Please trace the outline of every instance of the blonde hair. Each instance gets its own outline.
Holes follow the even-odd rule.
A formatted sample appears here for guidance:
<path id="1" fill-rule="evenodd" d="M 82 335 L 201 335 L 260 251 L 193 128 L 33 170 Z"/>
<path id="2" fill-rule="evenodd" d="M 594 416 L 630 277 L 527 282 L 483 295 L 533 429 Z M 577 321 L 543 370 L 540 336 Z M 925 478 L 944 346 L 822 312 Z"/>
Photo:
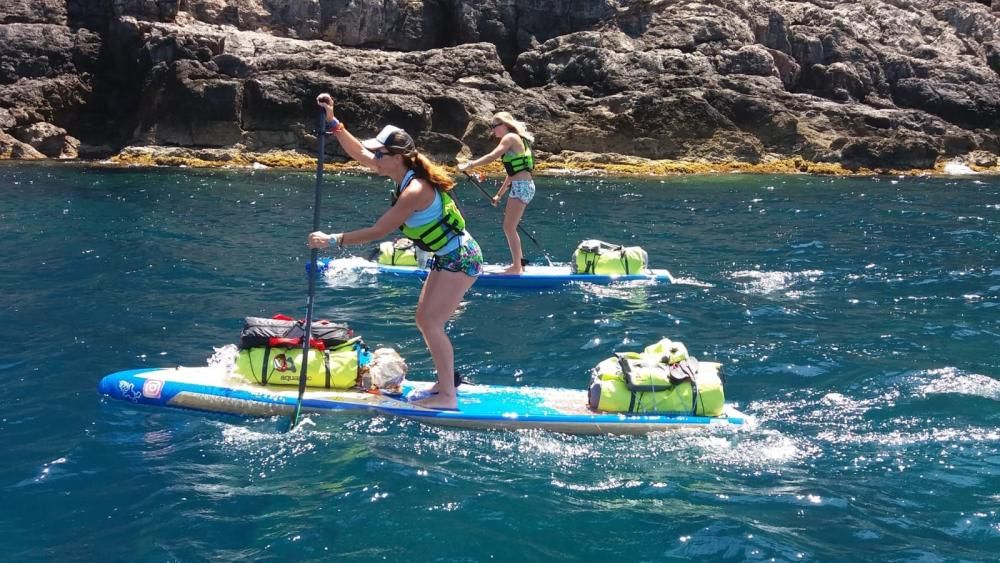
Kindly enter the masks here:
<path id="1" fill-rule="evenodd" d="M 504 124 L 511 131 L 524 138 L 530 143 L 534 143 L 534 135 L 528 131 L 526 126 L 524 123 L 517 120 L 508 112 L 497 112 L 493 117 L 493 122 L 499 122 Z"/>
<path id="2" fill-rule="evenodd" d="M 415 151 L 409 154 L 402 155 L 404 164 L 415 172 L 416 177 L 427 181 L 440 190 L 446 192 L 452 190 L 455 185 L 455 181 L 442 166 L 435 163 L 421 153 Z"/>

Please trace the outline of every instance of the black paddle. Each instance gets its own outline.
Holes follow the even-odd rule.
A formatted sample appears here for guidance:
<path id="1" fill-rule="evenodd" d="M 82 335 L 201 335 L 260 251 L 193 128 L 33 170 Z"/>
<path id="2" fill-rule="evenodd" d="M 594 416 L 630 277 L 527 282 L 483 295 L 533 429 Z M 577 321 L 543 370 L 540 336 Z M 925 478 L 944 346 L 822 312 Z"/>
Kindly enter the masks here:
<path id="1" fill-rule="evenodd" d="M 517 226 L 518 230 L 532 241 L 543 253 L 543 254 L 551 267 L 552 262 L 548 255 L 536 239 L 523 227 L 523 223 L 519 222 Z M 493 198 L 476 178 L 476 177 L 463 170 L 463 174 L 492 202 Z M 525 265 L 526 260 L 522 259 L 522 265 Z"/>
<path id="2" fill-rule="evenodd" d="M 311 329 L 314 307 L 315 279 L 318 274 L 318 249 L 314 247 L 311 251 L 311 266 L 309 270 L 307 310 L 302 344 L 303 348 L 296 406 L 291 418 L 289 431 L 294 429 L 298 421 L 301 411 L 304 393 L 307 381 L 307 366 L 311 340 Z M 312 233 L 318 231 L 320 227 L 320 214 L 321 194 L 324 166 L 325 140 L 326 134 L 325 130 L 326 116 L 325 110 L 320 110 L 317 130 L 318 144 L 318 159 L 316 177 L 313 223 Z"/>

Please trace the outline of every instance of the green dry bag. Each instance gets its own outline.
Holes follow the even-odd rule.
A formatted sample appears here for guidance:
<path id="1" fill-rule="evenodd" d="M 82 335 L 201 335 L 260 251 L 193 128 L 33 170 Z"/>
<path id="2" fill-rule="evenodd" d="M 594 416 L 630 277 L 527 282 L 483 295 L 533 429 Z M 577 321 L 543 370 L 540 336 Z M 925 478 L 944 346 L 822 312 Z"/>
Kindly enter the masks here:
<path id="1" fill-rule="evenodd" d="M 407 266 L 418 266 L 418 259 L 415 244 L 409 239 L 403 238 L 395 241 L 385 241 L 379 244 L 377 258 L 378 263 L 384 265 Z"/>
<path id="2" fill-rule="evenodd" d="M 609 275 L 633 275 L 646 273 L 648 261 L 648 256 L 645 250 L 638 246 L 628 247 L 613 244 L 598 240 L 585 240 L 579 244 L 572 256 L 571 265 L 573 273 L 580 274 Z"/>
<path id="3" fill-rule="evenodd" d="M 720 416 L 724 409 L 724 392 L 720 374 L 721 364 L 710 362 L 699 362 L 693 358 L 689 358 L 682 344 L 665 339 L 647 348 L 643 353 L 632 352 L 620 353 L 599 363 L 594 369 L 588 397 L 589 406 L 594 410 L 605 412 L 651 414 L 688 414 L 700 416 Z"/>
<path id="4" fill-rule="evenodd" d="M 237 357 L 235 372 L 258 384 L 298 386 L 303 352 L 301 347 L 293 348 L 264 346 L 241 349 Z M 356 338 L 344 346 L 330 350 L 309 348 L 306 387 L 334 389 L 349 389 L 356 386 L 359 372 L 359 346 Z"/>

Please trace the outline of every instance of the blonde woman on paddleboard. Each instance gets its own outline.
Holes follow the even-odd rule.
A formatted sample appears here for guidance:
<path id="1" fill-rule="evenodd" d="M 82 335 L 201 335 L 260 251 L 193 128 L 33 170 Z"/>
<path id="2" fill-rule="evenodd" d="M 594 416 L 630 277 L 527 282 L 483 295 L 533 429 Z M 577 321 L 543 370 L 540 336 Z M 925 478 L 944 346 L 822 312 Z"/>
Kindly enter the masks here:
<path id="1" fill-rule="evenodd" d="M 518 227 L 527 206 L 535 196 L 535 187 L 531 173 L 534 167 L 533 154 L 531 148 L 534 138 L 523 123 L 515 120 L 509 112 L 499 112 L 493 116 L 491 123 L 492 134 L 500 140 L 496 148 L 488 154 L 466 163 L 458 164 L 458 170 L 464 171 L 486 164 L 500 158 L 508 175 L 491 201 L 495 207 L 509 187 L 510 193 L 505 209 L 503 227 L 512 258 L 512 265 L 504 271 L 509 274 L 523 274 L 523 254 Z"/>

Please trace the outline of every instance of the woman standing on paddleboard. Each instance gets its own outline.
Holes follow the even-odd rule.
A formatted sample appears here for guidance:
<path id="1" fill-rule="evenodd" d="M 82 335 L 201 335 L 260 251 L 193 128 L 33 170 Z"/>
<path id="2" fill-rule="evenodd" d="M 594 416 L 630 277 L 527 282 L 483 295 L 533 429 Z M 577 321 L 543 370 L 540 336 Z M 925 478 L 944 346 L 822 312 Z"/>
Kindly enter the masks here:
<path id="1" fill-rule="evenodd" d="M 518 227 L 527 206 L 535 196 L 535 187 L 531 172 L 535 166 L 531 146 L 535 138 L 527 130 L 524 124 L 516 120 L 507 112 L 499 112 L 493 116 L 491 124 L 492 134 L 501 140 L 496 148 L 489 153 L 477 159 L 458 165 L 458 170 L 463 171 L 480 166 L 500 158 L 508 175 L 491 201 L 495 207 L 509 187 L 510 193 L 505 209 L 503 227 L 512 258 L 512 265 L 504 271 L 509 274 L 523 274 L 523 254 Z"/>
<path id="2" fill-rule="evenodd" d="M 360 142 L 334 116 L 334 102 L 329 94 L 322 94 L 316 98 L 318 105 L 326 110 L 327 130 L 336 138 L 347 154 L 377 174 L 392 179 L 396 186 L 391 207 L 370 227 L 342 233 L 328 234 L 319 231 L 309 234 L 308 245 L 312 248 L 324 248 L 333 243 L 341 246 L 362 244 L 382 238 L 399 229 L 419 247 L 434 254 L 428 264 L 430 272 L 420 294 L 416 314 L 416 323 L 431 354 L 439 378 L 426 398 L 415 401 L 418 405 L 430 408 L 453 409 L 457 406 L 453 347 L 445 331 L 445 324 L 457 309 L 465 294 L 482 272 L 483 257 L 477 241 L 465 230 L 465 221 L 449 194 L 455 183 L 444 169 L 417 151 L 412 137 L 402 129 L 387 124 L 376 137 Z"/>

